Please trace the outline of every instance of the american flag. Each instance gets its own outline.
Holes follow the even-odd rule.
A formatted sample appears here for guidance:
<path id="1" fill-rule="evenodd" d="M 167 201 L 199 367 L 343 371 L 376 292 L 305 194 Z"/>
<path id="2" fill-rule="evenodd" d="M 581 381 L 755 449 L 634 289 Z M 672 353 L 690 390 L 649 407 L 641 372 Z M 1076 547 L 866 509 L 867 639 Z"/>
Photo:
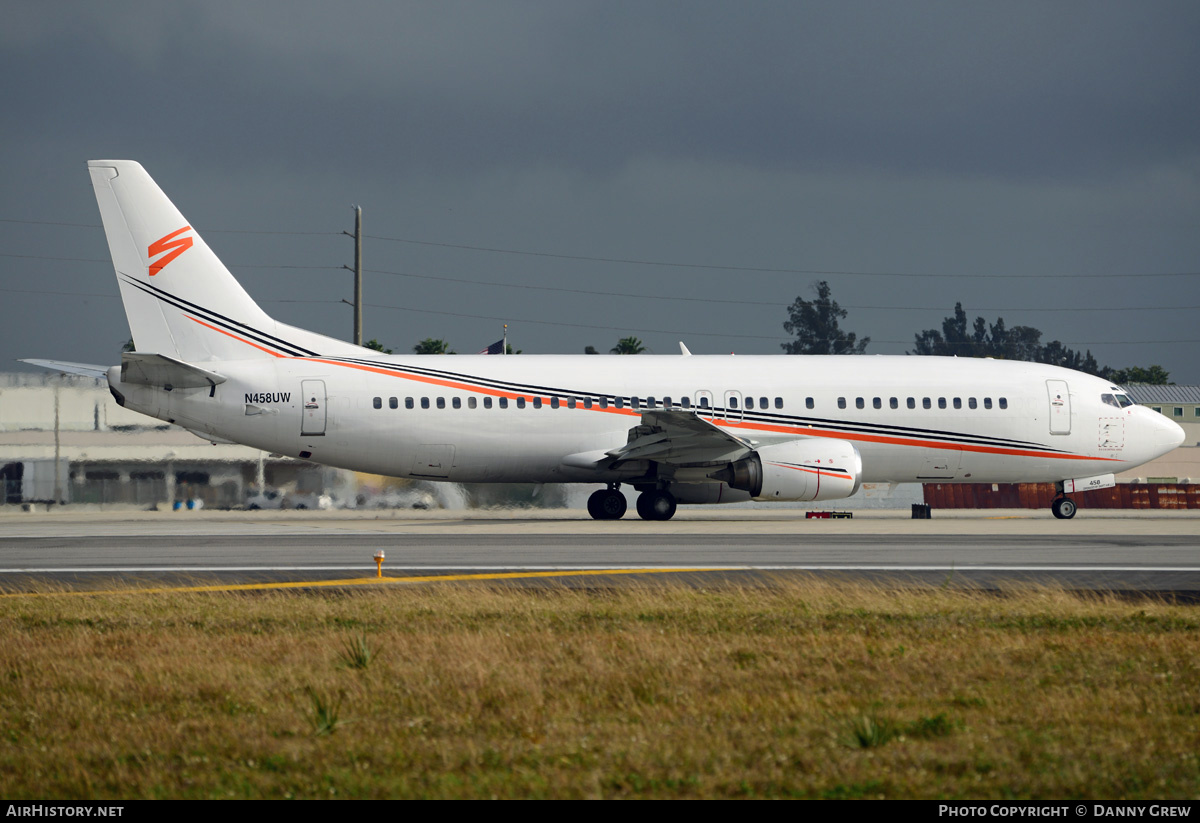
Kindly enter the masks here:
<path id="1" fill-rule="evenodd" d="M 493 355 L 505 353 L 505 343 L 504 339 L 502 339 L 488 346 L 479 352 L 479 354 L 486 354 Z"/>

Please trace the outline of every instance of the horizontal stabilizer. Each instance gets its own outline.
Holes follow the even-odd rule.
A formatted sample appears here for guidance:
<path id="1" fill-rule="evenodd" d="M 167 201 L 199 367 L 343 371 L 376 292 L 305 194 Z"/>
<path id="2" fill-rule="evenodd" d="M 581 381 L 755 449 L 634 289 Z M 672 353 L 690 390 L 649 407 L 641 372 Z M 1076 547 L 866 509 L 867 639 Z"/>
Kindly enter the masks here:
<path id="1" fill-rule="evenodd" d="M 128 352 L 122 355 L 121 380 L 126 383 L 138 384 L 167 389 L 213 387 L 227 380 L 224 376 L 160 354 Z"/>
<path id="2" fill-rule="evenodd" d="M 108 368 L 104 366 L 53 360 L 35 359 L 20 359 L 19 362 L 23 362 L 43 368 L 69 374 L 73 374 L 98 378 L 105 378 Z"/>

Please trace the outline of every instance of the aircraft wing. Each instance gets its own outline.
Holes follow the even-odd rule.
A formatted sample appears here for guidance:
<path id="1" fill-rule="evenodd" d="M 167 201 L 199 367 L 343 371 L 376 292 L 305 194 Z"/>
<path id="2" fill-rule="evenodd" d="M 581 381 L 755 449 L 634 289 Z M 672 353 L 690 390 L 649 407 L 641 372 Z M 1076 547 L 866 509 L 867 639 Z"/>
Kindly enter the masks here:
<path id="1" fill-rule="evenodd" d="M 641 424 L 629 430 L 629 441 L 624 446 L 606 452 L 611 467 L 630 460 L 649 460 L 679 465 L 736 460 L 753 450 L 753 445 L 748 441 L 721 429 L 691 412 L 674 410 L 644 412 L 641 417 Z"/>
<path id="2" fill-rule="evenodd" d="M 224 376 L 164 355 L 134 352 L 127 352 L 122 355 L 121 378 L 122 382 L 165 388 L 169 390 L 176 388 L 185 388 L 214 387 L 226 380 Z"/>
<path id="3" fill-rule="evenodd" d="M 23 362 L 40 367 L 69 374 L 73 374 L 98 378 L 105 378 L 108 366 L 95 365 L 53 360 L 35 359 L 20 359 L 19 362 Z"/>

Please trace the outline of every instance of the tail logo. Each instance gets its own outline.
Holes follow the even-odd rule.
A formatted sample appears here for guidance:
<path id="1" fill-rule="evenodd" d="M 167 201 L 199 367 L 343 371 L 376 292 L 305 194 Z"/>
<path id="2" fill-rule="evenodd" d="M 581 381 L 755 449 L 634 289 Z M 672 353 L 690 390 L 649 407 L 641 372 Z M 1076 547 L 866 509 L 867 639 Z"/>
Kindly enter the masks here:
<path id="1" fill-rule="evenodd" d="M 149 265 L 149 277 L 157 274 L 168 264 L 193 245 L 193 237 L 177 237 L 182 233 L 190 230 L 190 226 L 185 226 L 180 229 L 170 233 L 150 244 L 148 248 L 148 258 L 153 258 L 158 255 L 164 255 Z"/>

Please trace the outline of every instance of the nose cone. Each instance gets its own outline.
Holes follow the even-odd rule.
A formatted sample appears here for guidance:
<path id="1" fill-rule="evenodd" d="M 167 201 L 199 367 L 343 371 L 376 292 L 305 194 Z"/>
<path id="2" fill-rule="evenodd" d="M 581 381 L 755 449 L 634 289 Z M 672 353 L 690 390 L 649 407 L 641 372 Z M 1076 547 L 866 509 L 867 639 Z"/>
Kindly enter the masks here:
<path id="1" fill-rule="evenodd" d="M 1153 442 L 1163 455 L 1183 444 L 1185 433 L 1182 427 L 1164 416 L 1155 413 L 1156 423 Z"/>

